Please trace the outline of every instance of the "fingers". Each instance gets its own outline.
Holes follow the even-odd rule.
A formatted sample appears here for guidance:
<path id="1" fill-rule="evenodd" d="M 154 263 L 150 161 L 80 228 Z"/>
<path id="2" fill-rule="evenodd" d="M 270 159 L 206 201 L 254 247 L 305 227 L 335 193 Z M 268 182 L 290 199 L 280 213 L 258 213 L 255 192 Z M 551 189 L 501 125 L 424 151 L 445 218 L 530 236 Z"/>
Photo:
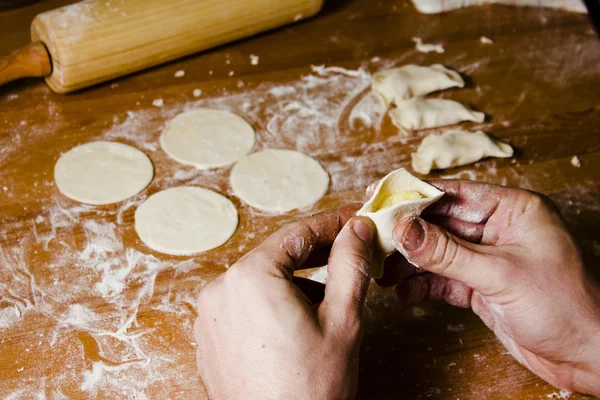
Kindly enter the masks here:
<path id="1" fill-rule="evenodd" d="M 460 180 L 440 180 L 428 182 L 433 186 L 446 193 L 441 200 L 429 207 L 424 211 L 424 215 L 436 215 L 450 217 L 463 221 L 478 224 L 485 223 L 494 213 L 502 201 L 518 190 L 489 184 Z"/>
<path id="2" fill-rule="evenodd" d="M 482 240 L 485 226 L 485 224 L 479 224 L 467 222 L 451 217 L 432 215 L 425 218 L 427 221 L 439 226 L 456 236 L 472 243 L 478 243 Z"/>
<path id="3" fill-rule="evenodd" d="M 427 273 L 428 272 L 416 267 L 408 262 L 403 255 L 398 252 L 393 252 L 385 261 L 383 276 L 375 282 L 382 287 L 390 287 L 395 286 L 402 282 L 409 277 L 414 275 Z"/>
<path id="4" fill-rule="evenodd" d="M 301 268 L 309 256 L 315 251 L 331 245 L 345 224 L 355 213 L 359 206 L 353 205 L 326 212 L 300 220 L 281 229 L 269 237 L 266 241 L 250 252 L 238 262 L 249 268 L 260 268 L 279 277 L 291 280 L 295 270 Z"/>
<path id="5" fill-rule="evenodd" d="M 374 224 L 368 217 L 356 217 L 349 221 L 337 238 L 334 243 L 328 265 L 328 279 L 325 291 L 325 298 L 319 309 L 320 319 L 326 322 L 326 328 L 349 324 L 359 326 L 361 321 L 362 311 L 370 279 L 370 272 L 373 248 L 373 240 L 376 232 Z"/>
<path id="6" fill-rule="evenodd" d="M 450 279 L 459 281 L 483 293 L 490 291 L 499 284 L 501 279 L 504 275 L 502 270 L 504 264 L 500 257 L 496 257 L 497 249 L 491 246 L 474 245 L 458 238 L 439 227 L 420 218 L 408 218 L 400 221 L 396 226 L 393 233 L 394 245 L 400 253 L 406 257 L 409 262 L 426 270 Z"/>
<path id="7" fill-rule="evenodd" d="M 463 283 L 433 274 L 423 274 L 410 277 L 394 288 L 399 302 L 406 304 L 415 304 L 425 300 L 442 300 L 452 305 L 459 307 L 466 308 L 470 307 L 473 290 Z"/>

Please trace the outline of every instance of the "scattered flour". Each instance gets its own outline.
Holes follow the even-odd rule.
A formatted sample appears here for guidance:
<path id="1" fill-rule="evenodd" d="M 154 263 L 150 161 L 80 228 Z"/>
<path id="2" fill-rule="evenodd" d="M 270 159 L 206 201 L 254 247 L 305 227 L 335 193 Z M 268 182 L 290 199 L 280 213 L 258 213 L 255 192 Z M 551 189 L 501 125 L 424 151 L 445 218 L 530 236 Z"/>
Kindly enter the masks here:
<path id="1" fill-rule="evenodd" d="M 146 192 L 113 207 L 101 208 L 76 204 L 58 194 L 45 197 L 42 211 L 22 228 L 23 235 L 13 244 L 0 246 L 0 328 L 18 329 L 26 319 L 40 318 L 47 327 L 38 341 L 46 349 L 37 364 L 26 366 L 42 372 L 51 360 L 57 360 L 66 368 L 51 379 L 26 380 L 16 373 L 5 382 L 9 389 L 0 388 L 0 398 L 35 398 L 39 395 L 65 399 L 61 388 L 77 387 L 93 398 L 145 398 L 149 392 L 157 398 L 170 398 L 175 383 L 182 387 L 197 387 L 197 379 L 189 378 L 191 336 L 174 342 L 156 333 L 154 313 L 167 313 L 172 317 L 162 321 L 178 336 L 191 335 L 195 316 L 195 298 L 208 279 L 202 272 L 206 261 L 224 269 L 234 261 L 221 256 L 208 260 L 200 256 L 177 260 L 152 255 L 137 241 L 130 226 L 135 208 L 147 197 Z M 282 84 L 264 83 L 253 88 L 203 97 L 200 88 L 193 91 L 194 99 L 186 103 L 170 103 L 157 98 L 152 107 L 127 112 L 114 118 L 112 125 L 95 139 L 125 141 L 151 154 L 157 172 L 152 191 L 183 184 L 199 185 L 230 195 L 229 189 L 220 184 L 228 175 L 227 168 L 204 172 L 174 164 L 159 150 L 158 139 L 166 123 L 181 112 L 200 107 L 218 108 L 243 115 L 258 131 L 257 150 L 267 147 L 297 149 L 316 157 L 331 175 L 331 197 L 337 200 L 338 192 L 362 189 L 390 170 L 405 164 L 406 160 L 389 151 L 390 143 L 416 147 L 417 140 L 394 136 L 382 138 L 381 130 L 386 108 L 370 90 L 372 76 L 367 62 L 354 70 L 335 66 L 313 66 L 296 80 Z M 0 138 L 0 164 L 15 157 L 18 147 L 33 136 L 43 137 L 64 127 L 59 117 L 53 117 L 44 128 L 36 131 L 29 127 L 15 132 L 8 147 L 5 138 Z M 368 299 L 367 312 L 374 319 L 380 309 L 388 311 L 395 300 L 391 292 Z M 248 241 L 265 236 L 268 230 L 262 223 L 244 222 L 248 224 Z M 483 167 L 459 173 L 460 177 L 481 178 L 485 173 Z M 264 215 L 241 206 L 242 216 L 249 222 Z M 40 190 L 52 186 L 51 176 L 39 177 Z M 372 60 L 380 69 L 396 64 L 376 57 Z M 415 317 L 426 316 L 425 308 L 415 307 L 409 310 Z M 360 149 L 354 148 L 356 134 L 366 140 Z M 49 113 L 60 116 L 60 111 L 50 101 Z M 311 278 L 325 281 L 324 268 Z M 355 198 L 341 197 L 339 203 L 362 199 L 359 193 Z M 34 264 L 32 254 L 46 261 L 43 265 Z M 5 182 L 12 192 L 12 182 Z"/>
<path id="2" fill-rule="evenodd" d="M 68 311 L 66 315 L 61 322 L 76 327 L 84 327 L 100 319 L 98 315 L 88 308 L 82 305 L 78 304 L 73 304 L 68 307 Z"/>
<path id="3" fill-rule="evenodd" d="M 0 328 L 7 328 L 9 327 L 19 320 L 21 316 L 21 311 L 20 313 L 19 308 L 13 305 L 8 307 L 0 309 Z"/>
<path id="4" fill-rule="evenodd" d="M 571 397 L 572 393 L 564 390 L 559 391 L 561 392 L 557 392 L 549 394 L 545 397 L 552 399 L 567 399 Z"/>
<path id="5" fill-rule="evenodd" d="M 459 324 L 455 325 L 447 325 L 447 331 L 456 333 L 461 332 L 465 330 L 465 326 L 462 324 Z"/>
<path id="6" fill-rule="evenodd" d="M 415 44 L 415 48 L 418 52 L 425 53 L 435 52 L 440 54 L 445 52 L 445 51 L 444 47 L 440 44 L 429 44 L 423 43 L 423 40 L 419 37 L 413 37 L 412 40 Z"/>

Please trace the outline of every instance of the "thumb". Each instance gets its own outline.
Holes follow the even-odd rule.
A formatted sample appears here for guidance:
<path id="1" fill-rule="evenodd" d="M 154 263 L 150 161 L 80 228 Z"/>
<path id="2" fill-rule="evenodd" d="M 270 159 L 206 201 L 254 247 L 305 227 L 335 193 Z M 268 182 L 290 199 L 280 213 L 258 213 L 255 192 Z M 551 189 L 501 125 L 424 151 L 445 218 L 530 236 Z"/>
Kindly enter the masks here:
<path id="1" fill-rule="evenodd" d="M 359 326 L 362 318 L 362 311 L 370 280 L 370 273 L 373 249 L 373 241 L 376 230 L 372 221 L 365 217 L 355 217 L 348 221 L 334 242 L 328 264 L 328 279 L 325 290 L 325 296 L 323 302 L 319 308 L 320 319 L 326 321 L 326 328 L 337 328 L 353 326 Z"/>
<path id="2" fill-rule="evenodd" d="M 394 246 L 410 263 L 423 269 L 441 276 L 461 282 L 474 289 L 483 293 L 488 293 L 502 283 L 503 269 L 501 260 L 492 246 L 477 245 L 458 238 L 436 225 L 419 218 L 412 217 L 400 220 L 395 227 L 393 233 Z"/>

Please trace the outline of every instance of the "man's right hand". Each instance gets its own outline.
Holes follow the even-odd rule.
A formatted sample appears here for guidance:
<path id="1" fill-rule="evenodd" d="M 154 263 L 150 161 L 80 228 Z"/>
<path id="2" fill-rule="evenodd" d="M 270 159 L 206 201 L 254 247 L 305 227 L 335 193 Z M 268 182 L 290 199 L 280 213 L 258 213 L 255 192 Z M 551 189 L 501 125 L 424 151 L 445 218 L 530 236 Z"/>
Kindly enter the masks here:
<path id="1" fill-rule="evenodd" d="M 548 382 L 560 388 L 600 396 L 600 288 L 586 273 L 579 249 L 554 204 L 542 195 L 527 191 L 465 181 L 436 181 L 431 184 L 446 192 L 443 199 L 426 210 L 422 218 L 410 218 L 399 221 L 394 231 L 395 247 L 409 262 L 431 273 L 413 275 L 405 262 L 386 263 L 386 269 L 380 285 L 395 286 L 399 298 L 413 303 L 428 298 L 443 299 L 452 304 L 472 308 L 518 361 Z"/>

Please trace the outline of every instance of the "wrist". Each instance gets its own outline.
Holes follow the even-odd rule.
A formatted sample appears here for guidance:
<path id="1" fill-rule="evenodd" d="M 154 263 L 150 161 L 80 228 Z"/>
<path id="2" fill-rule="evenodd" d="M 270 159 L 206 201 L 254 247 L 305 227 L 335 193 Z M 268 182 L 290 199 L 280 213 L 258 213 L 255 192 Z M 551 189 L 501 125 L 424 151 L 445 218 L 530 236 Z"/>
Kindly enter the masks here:
<path id="1" fill-rule="evenodd" d="M 594 298 L 591 309 L 591 314 L 588 325 L 586 340 L 579 351 L 579 354 L 573 378 L 573 386 L 576 391 L 582 393 L 600 396 L 600 290 L 594 287 L 592 299 Z"/>

